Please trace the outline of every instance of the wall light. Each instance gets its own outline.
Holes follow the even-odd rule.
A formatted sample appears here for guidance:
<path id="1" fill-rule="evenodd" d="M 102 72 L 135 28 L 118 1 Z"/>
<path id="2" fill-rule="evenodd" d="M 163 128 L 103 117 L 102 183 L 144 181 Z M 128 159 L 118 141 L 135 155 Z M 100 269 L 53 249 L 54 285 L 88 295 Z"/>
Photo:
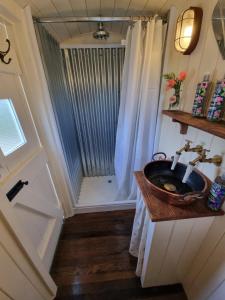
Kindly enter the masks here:
<path id="1" fill-rule="evenodd" d="M 197 45 L 199 38 L 200 33 L 203 14 L 203 10 L 201 8 L 197 7 L 190 7 L 190 8 L 186 10 L 181 13 L 177 20 L 176 31 L 175 42 L 175 46 L 176 50 L 184 54 L 185 55 L 190 55 Z"/>

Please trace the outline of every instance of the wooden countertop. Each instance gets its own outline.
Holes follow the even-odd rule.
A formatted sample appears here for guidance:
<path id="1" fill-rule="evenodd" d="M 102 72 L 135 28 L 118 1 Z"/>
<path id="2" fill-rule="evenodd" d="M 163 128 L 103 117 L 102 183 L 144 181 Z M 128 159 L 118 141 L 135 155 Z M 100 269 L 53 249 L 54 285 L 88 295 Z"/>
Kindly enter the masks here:
<path id="1" fill-rule="evenodd" d="M 203 200 L 196 201 L 196 202 L 189 206 L 181 207 L 176 207 L 169 204 L 165 201 L 165 202 L 157 198 L 151 194 L 150 188 L 147 181 L 144 176 L 144 174 L 141 170 L 134 173 L 138 186 L 139 187 L 149 213 L 150 219 L 154 222 L 174 220 L 194 218 L 208 217 L 213 216 L 220 216 L 224 215 L 224 211 L 220 210 L 219 212 L 213 212 L 205 205 L 205 201 Z"/>

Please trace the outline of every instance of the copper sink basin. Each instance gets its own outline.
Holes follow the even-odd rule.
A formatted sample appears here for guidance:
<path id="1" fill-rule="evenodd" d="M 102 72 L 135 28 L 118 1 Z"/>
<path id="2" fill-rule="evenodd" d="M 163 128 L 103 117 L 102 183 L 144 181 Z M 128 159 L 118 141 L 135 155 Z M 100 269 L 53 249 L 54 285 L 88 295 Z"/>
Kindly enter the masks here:
<path id="1" fill-rule="evenodd" d="M 153 195 L 162 200 L 166 201 L 172 205 L 177 206 L 182 206 L 189 205 L 198 200 L 202 199 L 206 199 L 208 195 L 210 187 L 210 181 L 204 174 L 199 171 L 195 169 L 190 175 L 186 183 L 181 183 L 186 170 L 186 165 L 178 162 L 174 170 L 171 170 L 172 161 L 168 160 L 156 160 L 158 161 L 153 161 L 147 164 L 144 169 L 144 174 Z"/>

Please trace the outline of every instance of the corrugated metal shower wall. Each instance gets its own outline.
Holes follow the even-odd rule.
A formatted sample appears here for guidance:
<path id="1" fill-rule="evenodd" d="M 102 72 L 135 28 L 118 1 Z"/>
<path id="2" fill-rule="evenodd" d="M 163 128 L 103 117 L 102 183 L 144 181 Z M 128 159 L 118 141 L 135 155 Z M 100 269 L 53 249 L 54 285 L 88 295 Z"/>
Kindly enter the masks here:
<path id="1" fill-rule="evenodd" d="M 71 99 L 68 95 L 65 80 L 61 51 L 57 42 L 45 29 L 42 25 L 36 23 L 35 26 L 36 34 L 44 68 L 52 103 L 63 147 L 71 182 L 75 200 L 77 201 L 79 196 L 81 183 L 83 175 L 82 174 L 82 166 L 76 128 L 71 100 Z"/>
<path id="2" fill-rule="evenodd" d="M 89 48 L 87 49 L 67 49 L 63 50 L 65 73 L 67 79 L 68 89 L 72 100 L 76 125 L 77 129 L 83 168 L 85 176 L 101 176 L 114 174 L 114 162 L 115 144 L 120 98 L 120 91 L 122 71 L 123 67 L 125 48 Z"/>

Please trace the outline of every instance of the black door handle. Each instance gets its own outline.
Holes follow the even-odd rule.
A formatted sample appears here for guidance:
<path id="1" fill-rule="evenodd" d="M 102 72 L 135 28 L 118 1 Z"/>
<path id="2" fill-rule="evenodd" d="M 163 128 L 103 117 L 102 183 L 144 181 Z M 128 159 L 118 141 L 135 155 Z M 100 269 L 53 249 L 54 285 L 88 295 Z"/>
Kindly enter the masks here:
<path id="1" fill-rule="evenodd" d="M 20 191 L 24 186 L 24 185 L 28 185 L 29 183 L 30 182 L 26 181 L 19 180 L 6 194 L 7 197 L 10 202 L 13 200 L 13 199 Z"/>

